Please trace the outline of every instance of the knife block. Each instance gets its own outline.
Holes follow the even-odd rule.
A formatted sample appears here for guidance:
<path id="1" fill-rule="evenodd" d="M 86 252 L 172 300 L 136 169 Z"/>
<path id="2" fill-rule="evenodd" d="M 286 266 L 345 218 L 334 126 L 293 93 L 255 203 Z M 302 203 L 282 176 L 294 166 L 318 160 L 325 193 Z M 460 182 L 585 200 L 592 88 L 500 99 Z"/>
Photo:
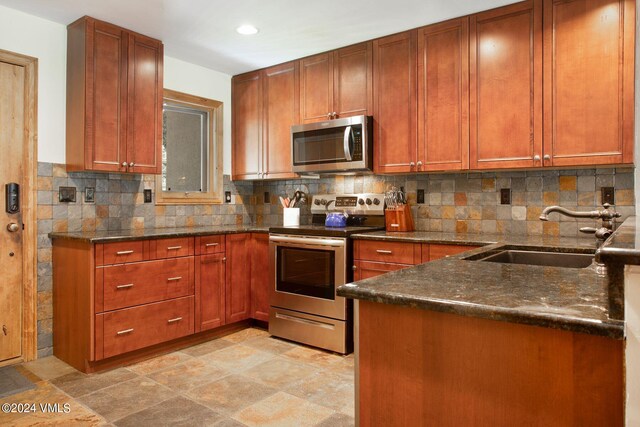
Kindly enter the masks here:
<path id="1" fill-rule="evenodd" d="M 385 224 L 387 232 L 403 232 L 414 231 L 414 224 L 411 211 L 411 207 L 407 204 L 391 209 L 385 209 Z"/>

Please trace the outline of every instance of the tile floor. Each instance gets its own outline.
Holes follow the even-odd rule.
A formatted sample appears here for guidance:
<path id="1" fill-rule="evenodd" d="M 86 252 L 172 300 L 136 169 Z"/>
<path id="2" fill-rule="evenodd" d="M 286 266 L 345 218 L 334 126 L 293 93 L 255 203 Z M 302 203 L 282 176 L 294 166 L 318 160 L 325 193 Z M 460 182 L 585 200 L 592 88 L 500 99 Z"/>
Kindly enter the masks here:
<path id="1" fill-rule="evenodd" d="M 33 425 L 144 426 L 218 426 L 222 427 L 263 426 L 326 426 L 337 427 L 354 425 L 354 355 L 344 357 L 270 337 L 263 329 L 249 328 L 228 336 L 125 367 L 98 374 L 84 375 L 54 357 L 48 357 L 21 365 L 17 368 L 38 385 L 36 389 L 1 399 L 0 403 L 60 404 L 60 413 L 43 413 L 38 406 L 37 412 L 24 414 L 0 412 L 0 425 L 29 426 Z M 64 403 L 69 404 L 69 411 L 64 410 Z"/>

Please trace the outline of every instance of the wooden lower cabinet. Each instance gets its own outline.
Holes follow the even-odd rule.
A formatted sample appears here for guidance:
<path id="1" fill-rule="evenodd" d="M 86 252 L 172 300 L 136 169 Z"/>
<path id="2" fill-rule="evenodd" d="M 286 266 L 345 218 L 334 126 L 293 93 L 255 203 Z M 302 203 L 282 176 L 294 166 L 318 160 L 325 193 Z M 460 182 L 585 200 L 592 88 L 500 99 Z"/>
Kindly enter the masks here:
<path id="1" fill-rule="evenodd" d="M 251 235 L 248 233 L 230 234 L 226 236 L 226 275 L 225 292 L 225 319 L 226 323 L 231 323 L 251 318 Z"/>
<path id="2" fill-rule="evenodd" d="M 422 244 L 422 263 L 432 261 L 478 248 L 479 246 L 462 245 L 450 244 Z"/>
<path id="3" fill-rule="evenodd" d="M 107 358 L 185 336 L 194 333 L 194 311 L 193 306 L 194 296 L 187 297 L 103 313 L 96 315 L 96 359 Z"/>
<path id="4" fill-rule="evenodd" d="M 354 281 L 362 280 L 378 276 L 390 272 L 410 267 L 413 265 L 376 262 L 358 260 L 354 260 Z"/>
<path id="5" fill-rule="evenodd" d="M 267 272 L 269 269 L 269 235 L 264 233 L 253 233 L 251 236 L 251 243 L 252 247 L 251 252 L 251 317 L 261 321 L 268 322 L 269 318 L 269 276 Z"/>
<path id="6" fill-rule="evenodd" d="M 225 324 L 225 306 L 226 258 L 225 253 L 219 253 L 215 254 L 203 255 L 197 257 L 196 266 L 196 324 L 195 331 L 198 332 L 215 328 Z"/>

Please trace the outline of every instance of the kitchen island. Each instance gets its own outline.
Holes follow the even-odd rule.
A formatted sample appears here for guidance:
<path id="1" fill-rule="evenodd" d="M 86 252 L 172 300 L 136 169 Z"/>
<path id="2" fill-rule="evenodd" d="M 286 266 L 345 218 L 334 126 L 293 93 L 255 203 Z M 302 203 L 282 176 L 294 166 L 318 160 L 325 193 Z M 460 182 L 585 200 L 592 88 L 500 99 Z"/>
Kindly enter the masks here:
<path id="1" fill-rule="evenodd" d="M 594 241 L 587 239 L 547 239 L 519 237 L 487 245 L 487 239 L 464 236 L 452 240 L 469 244 L 486 244 L 481 248 L 340 287 L 337 294 L 357 300 L 357 384 L 358 414 L 360 425 L 595 425 L 624 425 L 624 322 L 622 302 L 617 293 L 609 291 L 616 282 L 587 269 L 535 266 L 479 261 L 484 255 L 506 249 L 516 249 L 587 253 L 595 251 Z M 379 239 L 446 243 L 450 237 L 429 233 L 377 233 Z M 356 238 L 375 239 L 374 232 Z"/>

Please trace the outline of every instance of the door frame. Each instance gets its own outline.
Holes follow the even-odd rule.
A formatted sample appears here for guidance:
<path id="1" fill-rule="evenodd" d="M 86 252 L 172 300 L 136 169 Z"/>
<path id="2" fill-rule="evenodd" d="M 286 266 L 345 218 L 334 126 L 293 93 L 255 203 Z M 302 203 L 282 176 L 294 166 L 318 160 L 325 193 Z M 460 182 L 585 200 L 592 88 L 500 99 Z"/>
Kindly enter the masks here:
<path id="1" fill-rule="evenodd" d="M 0 61 L 18 66 L 23 66 L 25 73 L 24 110 L 24 119 L 25 125 L 23 142 L 24 146 L 22 161 L 23 165 L 24 177 L 21 194 L 23 199 L 22 204 L 23 213 L 22 220 L 24 227 L 22 243 L 23 247 L 23 281 L 22 304 L 22 361 L 29 361 L 37 358 L 37 194 L 37 87 L 38 59 L 0 49 Z M 1 364 L 10 364 L 20 360 L 12 359 Z"/>

